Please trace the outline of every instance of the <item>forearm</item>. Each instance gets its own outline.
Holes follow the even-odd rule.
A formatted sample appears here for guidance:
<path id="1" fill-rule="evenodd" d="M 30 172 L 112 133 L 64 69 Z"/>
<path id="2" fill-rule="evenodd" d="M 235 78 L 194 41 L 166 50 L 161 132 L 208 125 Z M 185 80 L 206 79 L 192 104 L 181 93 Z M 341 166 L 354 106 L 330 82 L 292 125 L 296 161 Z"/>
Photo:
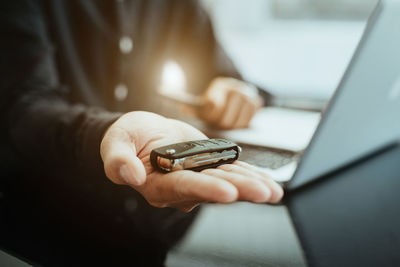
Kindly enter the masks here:
<path id="1" fill-rule="evenodd" d="M 62 171 L 85 175 L 90 174 L 104 174 L 99 151 L 101 139 L 108 126 L 118 118 L 120 114 L 111 113 L 95 108 L 90 108 L 83 105 L 70 105 L 63 99 L 55 95 L 50 96 L 36 95 L 28 95 L 21 98 L 11 107 L 8 113 L 8 125 L 10 141 L 17 151 L 24 163 L 34 166 L 37 170 L 49 172 L 58 172 Z"/>
<path id="2" fill-rule="evenodd" d="M 1 56 L 0 71 L 2 75 L 0 82 L 0 121 L 5 130 L 2 134 L 5 143 L 17 154 L 18 165 L 22 168 L 29 165 L 35 166 L 41 172 L 48 171 L 57 173 L 71 171 L 80 173 L 103 171 L 99 154 L 100 139 L 106 129 L 115 119 L 118 115 L 80 105 L 71 105 L 69 87 L 64 92 L 63 87 L 58 78 L 58 70 L 55 58 L 55 48 L 48 34 L 46 21 L 43 17 L 40 1 L 1 2 L 0 15 L 0 34 L 4 37 L 0 45 Z"/>

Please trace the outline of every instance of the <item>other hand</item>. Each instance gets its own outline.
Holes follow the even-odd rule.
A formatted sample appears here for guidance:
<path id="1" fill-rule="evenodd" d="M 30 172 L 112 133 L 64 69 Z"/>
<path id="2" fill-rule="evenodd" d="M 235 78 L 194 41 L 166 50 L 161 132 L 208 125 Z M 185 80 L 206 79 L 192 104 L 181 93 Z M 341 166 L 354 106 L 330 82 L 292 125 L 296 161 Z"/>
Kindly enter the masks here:
<path id="1" fill-rule="evenodd" d="M 256 88 L 242 81 L 232 78 L 219 77 L 214 79 L 210 84 L 203 97 L 204 101 L 204 106 L 200 109 L 199 116 L 205 121 L 219 128 L 225 129 L 246 128 L 257 111 L 263 104 L 263 99 L 259 96 Z"/>

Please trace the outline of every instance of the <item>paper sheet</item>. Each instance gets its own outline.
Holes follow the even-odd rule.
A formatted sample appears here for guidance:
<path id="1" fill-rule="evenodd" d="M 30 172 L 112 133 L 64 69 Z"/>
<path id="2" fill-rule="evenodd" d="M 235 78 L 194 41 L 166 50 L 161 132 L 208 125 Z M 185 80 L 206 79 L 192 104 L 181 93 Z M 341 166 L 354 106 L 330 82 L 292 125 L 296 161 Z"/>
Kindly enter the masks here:
<path id="1" fill-rule="evenodd" d="M 262 146 L 275 148 L 298 152 L 305 149 L 309 143 L 313 135 L 320 120 L 321 116 L 319 112 L 304 111 L 280 108 L 272 107 L 266 107 L 259 111 L 252 120 L 248 129 L 244 129 L 224 131 L 212 130 L 207 132 L 208 134 L 225 138 L 241 143 Z"/>

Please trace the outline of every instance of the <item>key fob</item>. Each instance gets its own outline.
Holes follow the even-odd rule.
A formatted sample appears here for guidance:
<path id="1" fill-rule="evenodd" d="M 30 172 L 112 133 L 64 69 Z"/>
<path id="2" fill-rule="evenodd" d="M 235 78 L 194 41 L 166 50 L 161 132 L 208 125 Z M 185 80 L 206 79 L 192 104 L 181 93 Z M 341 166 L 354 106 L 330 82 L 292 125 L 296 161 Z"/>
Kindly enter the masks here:
<path id="1" fill-rule="evenodd" d="M 157 170 L 164 172 L 168 172 L 180 170 L 187 170 L 200 171 L 207 168 L 214 168 L 223 164 L 231 163 L 238 159 L 241 149 L 238 145 L 230 141 L 223 139 L 207 139 L 205 140 L 201 140 L 178 143 L 169 145 L 152 150 L 150 156 L 150 160 L 153 167 Z"/>

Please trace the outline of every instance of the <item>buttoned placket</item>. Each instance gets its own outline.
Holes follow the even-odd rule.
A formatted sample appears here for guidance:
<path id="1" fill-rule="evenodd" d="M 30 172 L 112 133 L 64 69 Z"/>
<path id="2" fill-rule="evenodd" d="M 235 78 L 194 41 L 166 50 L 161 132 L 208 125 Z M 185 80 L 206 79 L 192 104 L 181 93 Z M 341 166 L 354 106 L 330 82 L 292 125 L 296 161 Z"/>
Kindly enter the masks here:
<path id="1" fill-rule="evenodd" d="M 119 79 L 121 80 L 116 85 L 114 89 L 114 96 L 115 100 L 121 102 L 126 100 L 129 94 L 129 89 L 128 85 L 124 82 L 124 78 L 126 78 L 127 74 L 126 64 L 122 64 L 122 61 L 127 60 L 131 54 L 134 48 L 134 43 L 131 36 L 133 32 L 131 25 L 128 25 L 128 23 L 133 23 L 133 19 L 128 18 L 130 14 L 127 14 L 126 10 L 125 2 L 124 0 L 117 0 L 117 11 L 119 22 L 120 32 L 120 36 L 118 42 L 119 51 L 121 56 L 120 73 L 121 73 Z"/>

